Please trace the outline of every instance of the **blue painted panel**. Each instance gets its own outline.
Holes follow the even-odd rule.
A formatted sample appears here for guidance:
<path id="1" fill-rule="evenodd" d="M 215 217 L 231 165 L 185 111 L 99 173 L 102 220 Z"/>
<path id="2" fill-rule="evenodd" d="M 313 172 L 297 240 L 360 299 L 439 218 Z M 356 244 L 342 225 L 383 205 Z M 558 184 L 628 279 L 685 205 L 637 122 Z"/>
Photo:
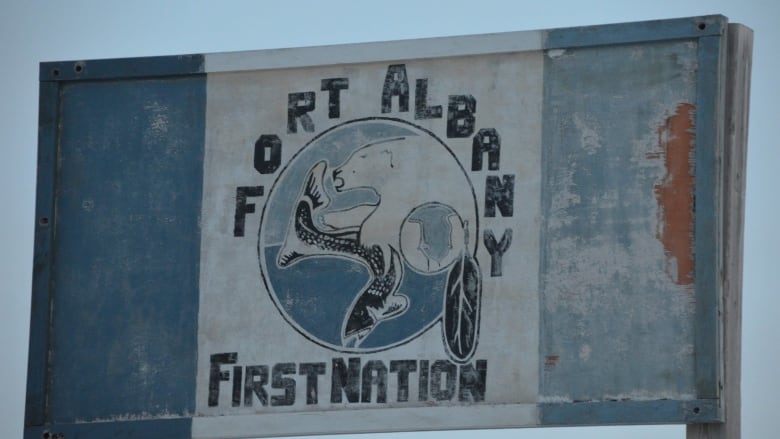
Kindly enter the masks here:
<path id="1" fill-rule="evenodd" d="M 140 439 L 190 439 L 192 420 L 188 418 L 182 419 L 166 419 L 150 421 L 132 421 L 104 422 L 73 424 L 62 424 L 54 426 L 40 426 L 25 430 L 24 439 L 42 439 L 47 438 L 46 433 L 50 433 L 48 438 L 53 439 L 64 438 L 70 439 L 74 438 L 81 439 Z"/>
<path id="2" fill-rule="evenodd" d="M 82 80 L 159 77 L 204 73 L 204 55 L 182 55 L 180 56 L 167 56 L 81 61 L 64 61 L 41 63 L 40 70 L 40 81 Z"/>
<path id="3" fill-rule="evenodd" d="M 544 45 L 545 49 L 565 48 L 645 42 L 698 38 L 713 35 L 723 35 L 727 26 L 727 18 L 719 15 L 696 17 L 667 20 L 659 20 L 642 22 L 560 29 L 551 30 L 547 32 Z"/>
<path id="4" fill-rule="evenodd" d="M 541 288 L 540 397 L 548 400 L 587 401 L 607 399 L 678 398 L 682 395 L 694 395 L 693 358 L 693 287 L 667 273 L 670 261 L 659 238 L 660 207 L 655 190 L 666 180 L 659 130 L 681 105 L 695 105 L 696 43 L 688 40 L 595 48 L 578 48 L 546 56 L 545 65 L 543 149 L 542 231 L 540 273 Z"/>
<path id="5" fill-rule="evenodd" d="M 600 425 L 634 423 L 641 419 L 644 424 L 678 423 L 711 423 L 720 421 L 720 411 L 717 400 L 696 400 L 684 401 L 661 400 L 657 401 L 612 401 L 588 403 L 544 404 L 540 406 L 540 416 L 542 425 L 550 426 L 555 425 Z"/>
<path id="6" fill-rule="evenodd" d="M 53 283 L 52 350 L 49 381 L 50 411 L 47 421 L 56 423 L 123 418 L 188 415 L 194 411 L 196 366 L 199 263 L 199 232 L 205 116 L 205 77 L 183 77 L 178 79 L 67 83 L 61 90 L 61 121 L 56 202 L 57 209 Z"/>

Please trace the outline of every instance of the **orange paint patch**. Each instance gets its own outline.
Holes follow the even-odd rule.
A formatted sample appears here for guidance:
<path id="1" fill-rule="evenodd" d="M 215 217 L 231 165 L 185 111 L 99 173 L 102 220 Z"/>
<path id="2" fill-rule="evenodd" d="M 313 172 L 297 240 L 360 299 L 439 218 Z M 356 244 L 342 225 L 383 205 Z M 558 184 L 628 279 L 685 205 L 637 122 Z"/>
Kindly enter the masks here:
<path id="1" fill-rule="evenodd" d="M 682 103 L 677 106 L 675 114 L 668 118 L 658 131 L 660 154 L 663 158 L 666 171 L 663 181 L 655 186 L 654 190 L 659 209 L 659 220 L 658 239 L 662 242 L 667 260 L 667 272 L 674 282 L 681 285 L 692 285 L 694 280 L 694 256 L 693 252 L 694 236 L 694 177 L 693 173 L 695 138 L 695 106 L 688 103 Z"/>

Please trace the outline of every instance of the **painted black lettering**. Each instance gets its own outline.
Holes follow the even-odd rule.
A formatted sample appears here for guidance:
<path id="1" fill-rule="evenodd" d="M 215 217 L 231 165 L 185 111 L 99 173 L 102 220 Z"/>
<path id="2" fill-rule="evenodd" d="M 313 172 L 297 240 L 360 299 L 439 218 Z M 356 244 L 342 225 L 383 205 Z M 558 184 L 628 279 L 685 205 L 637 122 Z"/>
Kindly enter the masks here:
<path id="1" fill-rule="evenodd" d="M 241 186 L 236 188 L 236 205 L 234 219 L 234 237 L 243 237 L 245 233 L 245 219 L 247 214 L 255 213 L 255 203 L 247 203 L 247 198 L 262 196 L 264 192 L 264 186 Z"/>
<path id="2" fill-rule="evenodd" d="M 425 119 L 442 118 L 442 105 L 428 106 L 427 100 L 428 88 L 428 78 L 416 79 L 415 100 L 415 119 Z"/>
<path id="3" fill-rule="evenodd" d="M 455 364 L 445 360 L 436 360 L 431 367 L 430 392 L 432 397 L 438 401 L 446 401 L 451 400 L 455 393 L 457 367 Z M 442 383 L 445 386 L 442 388 Z"/>
<path id="4" fill-rule="evenodd" d="M 307 376 L 306 387 L 306 404 L 318 404 L 318 375 L 324 375 L 326 371 L 326 363 L 301 363 L 299 366 L 299 374 Z"/>
<path id="5" fill-rule="evenodd" d="M 301 125 L 306 132 L 313 132 L 315 128 L 312 120 L 308 113 L 315 109 L 315 94 L 312 90 L 307 92 L 293 93 L 288 94 L 288 108 L 287 133 L 297 133 L 297 121 L 300 121 Z"/>
<path id="6" fill-rule="evenodd" d="M 221 371 L 220 368 L 222 364 L 235 364 L 237 361 L 237 352 L 232 352 L 230 353 L 226 353 L 214 354 L 210 356 L 210 366 L 209 387 L 208 406 L 213 407 L 218 405 L 219 397 L 219 386 L 221 381 L 230 381 L 230 373 L 227 371 Z"/>
<path id="7" fill-rule="evenodd" d="M 484 128 L 479 130 L 473 139 L 472 150 L 472 171 L 478 171 L 482 170 L 483 164 L 483 154 L 488 153 L 488 170 L 498 170 L 500 158 L 500 137 L 497 131 L 492 128 Z"/>
<path id="8" fill-rule="evenodd" d="M 321 80 L 321 91 L 329 91 L 329 101 L 328 105 L 329 109 L 329 119 L 340 118 L 340 90 L 348 89 L 349 82 L 347 78 L 330 78 Z"/>
<path id="9" fill-rule="evenodd" d="M 242 366 L 233 366 L 233 377 L 232 400 L 232 407 L 239 407 L 241 403 L 241 400 L 243 368 Z"/>
<path id="10" fill-rule="evenodd" d="M 497 242 L 492 230 L 486 229 L 483 234 L 483 241 L 486 249 L 491 256 L 491 277 L 498 277 L 502 276 L 502 257 L 503 255 L 511 245 L 513 232 L 512 229 L 506 228 L 502 236 L 501 240 Z"/>
<path id="11" fill-rule="evenodd" d="M 276 395 L 271 397 L 271 406 L 286 406 L 293 405 L 295 401 L 295 390 L 296 384 L 295 379 L 283 376 L 297 373 L 295 363 L 278 363 L 273 366 L 272 371 L 272 388 L 277 389 L 284 389 L 284 395 Z"/>
<path id="12" fill-rule="evenodd" d="M 361 362 L 360 358 L 350 358 L 348 367 L 342 358 L 334 358 L 332 361 L 332 370 L 331 403 L 342 403 L 342 393 L 346 395 L 348 402 L 353 403 L 359 402 L 360 398 L 360 380 Z"/>
<path id="13" fill-rule="evenodd" d="M 409 372 L 416 372 L 417 368 L 417 364 L 415 360 L 392 360 L 390 363 L 390 372 L 397 373 L 398 381 L 398 385 L 397 402 L 404 402 L 408 401 L 409 393 Z"/>
<path id="14" fill-rule="evenodd" d="M 474 130 L 476 107 L 476 100 L 470 95 L 450 95 L 448 101 L 447 130 L 447 138 L 460 138 L 470 136 Z"/>
<path id="15" fill-rule="evenodd" d="M 487 360 L 476 360 L 476 370 L 472 364 L 460 365 L 459 378 L 459 401 L 476 402 L 484 401 L 486 388 Z"/>
<path id="16" fill-rule="evenodd" d="M 504 175 L 501 182 L 497 176 L 488 176 L 486 180 L 485 207 L 485 217 L 495 217 L 496 205 L 503 217 L 513 217 L 513 211 L 514 187 L 515 175 Z"/>
<path id="17" fill-rule="evenodd" d="M 263 407 L 268 405 L 268 395 L 264 387 L 268 383 L 269 371 L 267 366 L 261 365 L 256 365 L 254 366 L 247 366 L 244 384 L 244 406 L 253 406 L 253 395 L 257 397 Z"/>
<path id="18" fill-rule="evenodd" d="M 417 378 L 417 388 L 419 389 L 417 397 L 418 401 L 428 401 L 428 377 L 430 370 L 428 367 L 428 360 L 420 360 L 420 373 Z"/>
<path id="19" fill-rule="evenodd" d="M 363 368 L 362 375 L 362 402 L 372 402 L 372 388 L 375 384 L 377 391 L 376 403 L 386 403 L 387 369 L 383 362 L 378 360 L 372 360 L 367 362 Z"/>
<path id="20" fill-rule="evenodd" d="M 422 402 L 428 400 L 429 376 L 429 364 L 428 360 L 421 360 L 419 364 L 418 389 L 419 388 L 418 400 Z"/>
<path id="21" fill-rule="evenodd" d="M 282 142 L 278 136 L 273 134 L 269 135 L 264 134 L 259 137 L 255 144 L 254 155 L 254 168 L 261 174 L 270 174 L 276 171 L 279 167 L 281 163 Z"/>
<path id="22" fill-rule="evenodd" d="M 405 64 L 396 64 L 394 65 L 389 65 L 387 71 L 382 92 L 381 105 L 381 113 L 388 113 L 392 111 L 392 97 L 398 96 L 398 112 L 407 112 L 409 108 L 409 87 Z"/>

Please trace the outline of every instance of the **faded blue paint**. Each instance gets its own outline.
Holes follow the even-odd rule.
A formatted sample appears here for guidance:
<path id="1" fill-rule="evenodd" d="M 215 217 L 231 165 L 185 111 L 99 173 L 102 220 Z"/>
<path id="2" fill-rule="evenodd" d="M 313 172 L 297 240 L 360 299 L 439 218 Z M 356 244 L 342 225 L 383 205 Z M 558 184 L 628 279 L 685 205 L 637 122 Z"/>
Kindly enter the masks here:
<path id="1" fill-rule="evenodd" d="M 594 425 L 627 424 L 635 423 L 640 418 L 644 424 L 677 423 L 708 423 L 719 422 L 721 415 L 717 400 L 700 400 L 680 401 L 668 400 L 646 401 L 625 401 L 621 400 L 589 403 L 540 404 L 540 420 L 542 425 L 550 426 L 555 425 Z"/>
<path id="2" fill-rule="evenodd" d="M 52 322 L 48 422 L 63 423 L 131 417 L 188 416 L 194 411 L 196 367 L 201 193 L 205 118 L 205 76 L 160 80 L 137 80 L 65 83 L 61 90 L 54 260 Z"/>
<path id="3" fill-rule="evenodd" d="M 67 439 L 75 438 L 80 439 L 134 439 L 138 438 L 149 439 L 191 439 L 192 420 L 188 418 L 180 419 L 167 419 L 140 421 L 128 421 L 67 424 L 59 424 L 55 426 L 37 426 L 25 430 L 24 439 L 40 439 L 45 438 L 44 434 L 48 432 L 52 438 L 54 434 Z"/>
<path id="4" fill-rule="evenodd" d="M 676 397 L 694 394 L 692 363 L 693 323 L 692 291 L 666 277 L 663 247 L 657 238 L 658 208 L 653 189 L 664 177 L 664 159 L 652 156 L 658 153 L 658 128 L 680 103 L 695 101 L 696 42 L 675 41 L 597 48 L 581 48 L 547 56 L 545 62 L 542 191 L 543 215 L 540 264 L 540 359 L 540 396 L 549 400 L 588 401 L 607 398 Z"/>
<path id="5" fill-rule="evenodd" d="M 704 398 L 717 398 L 719 394 L 720 374 L 720 363 L 714 359 L 720 358 L 719 309 L 721 293 L 720 289 L 719 226 L 718 219 L 719 205 L 719 162 L 723 154 L 722 145 L 723 113 L 718 110 L 723 108 L 722 101 L 724 95 L 721 89 L 725 71 L 721 52 L 726 48 L 720 37 L 700 38 L 698 55 L 700 66 L 697 77 L 697 99 L 699 106 L 696 115 L 697 130 L 695 208 L 696 215 L 695 226 L 695 273 L 696 291 L 695 348 L 694 363 L 697 395 Z"/>
<path id="6" fill-rule="evenodd" d="M 727 18 L 719 15 L 628 23 L 549 30 L 546 33 L 543 47 L 547 49 L 568 48 L 656 41 L 669 40 L 690 39 L 713 35 L 718 36 L 723 35 L 727 26 Z"/>
<path id="7" fill-rule="evenodd" d="M 281 269 L 273 263 L 267 264 L 269 278 L 273 279 L 278 302 L 292 321 L 298 324 L 305 333 L 317 338 L 314 342 L 325 342 L 340 350 L 342 342 L 342 323 L 356 295 L 369 281 L 369 272 L 365 266 L 353 260 L 341 257 L 323 257 L 314 259 L 304 259 L 294 265 Z M 381 350 L 412 338 L 431 327 L 440 318 L 443 308 L 444 293 L 447 277 L 447 272 L 428 275 L 417 273 L 404 261 L 404 276 L 398 292 L 408 297 L 413 306 L 400 316 L 384 321 L 361 342 L 359 350 L 370 351 Z M 265 259 L 275 262 L 280 246 L 265 247 Z M 337 282 L 333 282 L 334 273 L 339 273 Z"/>
<path id="8" fill-rule="evenodd" d="M 40 81 L 65 81 L 80 80 L 145 78 L 158 77 L 177 76 L 204 73 L 204 55 L 182 55 L 178 56 L 163 56 L 136 58 L 128 58 L 82 61 L 64 61 L 40 63 Z"/>

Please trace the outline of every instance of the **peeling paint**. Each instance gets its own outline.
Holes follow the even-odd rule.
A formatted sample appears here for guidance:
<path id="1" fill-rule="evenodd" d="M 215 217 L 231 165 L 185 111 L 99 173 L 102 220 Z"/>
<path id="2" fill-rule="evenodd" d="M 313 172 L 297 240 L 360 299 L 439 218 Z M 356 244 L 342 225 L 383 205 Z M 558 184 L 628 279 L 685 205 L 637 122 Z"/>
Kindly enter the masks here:
<path id="1" fill-rule="evenodd" d="M 580 134 L 580 146 L 587 152 L 588 156 L 593 154 L 602 147 L 602 139 L 595 125 L 594 121 L 589 121 L 585 119 L 579 114 L 575 113 L 573 119 L 575 126 Z"/>
<path id="2" fill-rule="evenodd" d="M 570 167 L 558 169 L 559 174 L 557 178 L 561 181 L 560 188 L 551 195 L 550 209 L 551 213 L 549 220 L 548 218 L 549 227 L 556 230 L 572 224 L 575 219 L 566 211 L 571 207 L 580 204 L 582 200 L 576 190 L 576 186 L 574 182 L 574 170 Z"/>
<path id="3" fill-rule="evenodd" d="M 666 271 L 675 283 L 682 285 L 693 285 L 694 275 L 693 237 L 694 211 L 693 207 L 694 185 L 693 167 L 695 140 L 694 128 L 695 114 L 695 105 L 688 103 L 682 103 L 677 106 L 675 113 L 666 119 L 664 124 L 658 128 L 660 155 L 663 159 L 666 173 L 662 181 L 654 186 L 654 190 L 659 209 L 659 222 L 657 237 L 662 242 L 667 262 Z"/>
<path id="4" fill-rule="evenodd" d="M 169 130 L 169 111 L 168 107 L 158 102 L 150 101 L 145 104 L 143 109 L 147 111 L 146 129 L 144 132 L 144 138 L 145 142 L 161 141 L 167 138 Z"/>
<path id="5" fill-rule="evenodd" d="M 591 356 L 592 348 L 587 344 L 583 344 L 580 348 L 578 356 L 581 361 L 589 361 Z"/>
<path id="6" fill-rule="evenodd" d="M 691 401 L 696 399 L 695 394 L 684 393 L 680 394 L 671 392 L 658 392 L 660 393 L 641 391 L 615 394 L 604 394 L 604 400 L 609 401 L 653 401 L 661 399 L 675 399 L 683 401 Z"/>
<path id="7" fill-rule="evenodd" d="M 77 418 L 72 422 L 75 424 L 86 424 L 112 422 L 139 421 L 155 420 L 176 419 L 184 418 L 194 416 L 194 413 L 187 411 L 180 413 L 171 413 L 166 410 L 159 413 L 151 413 L 146 411 L 142 411 L 138 413 L 124 413 L 111 416 L 88 419 Z"/>
<path id="8" fill-rule="evenodd" d="M 562 396 L 539 396 L 539 403 L 544 404 L 555 404 L 572 403 L 575 401 L 570 396 L 566 395 Z"/>
<path id="9" fill-rule="evenodd" d="M 552 49 L 547 51 L 547 54 L 549 58 L 554 59 L 564 56 L 566 54 L 566 50 L 564 49 Z"/>
<path id="10" fill-rule="evenodd" d="M 546 56 L 545 73 L 555 80 L 545 93 L 545 184 L 541 294 L 543 333 L 541 350 L 541 394 L 545 398 L 571 398 L 577 401 L 603 401 L 604 396 L 649 399 L 695 394 L 695 380 L 692 367 L 695 307 L 692 280 L 678 275 L 691 251 L 675 254 L 671 240 L 679 239 L 673 233 L 662 239 L 662 231 L 673 232 L 674 216 L 673 194 L 680 174 L 688 175 L 691 135 L 684 131 L 693 124 L 682 124 L 695 109 L 680 103 L 696 104 L 696 84 L 687 81 L 687 72 L 680 73 L 680 61 L 697 58 L 695 49 L 681 43 L 625 46 L 608 56 L 584 49 L 570 49 L 565 56 L 553 60 Z M 677 162 L 673 150 L 683 145 L 683 169 L 676 173 L 671 164 Z M 560 356 L 554 367 L 545 363 L 547 354 Z M 664 206 L 659 200 L 660 194 L 670 199 Z"/>

